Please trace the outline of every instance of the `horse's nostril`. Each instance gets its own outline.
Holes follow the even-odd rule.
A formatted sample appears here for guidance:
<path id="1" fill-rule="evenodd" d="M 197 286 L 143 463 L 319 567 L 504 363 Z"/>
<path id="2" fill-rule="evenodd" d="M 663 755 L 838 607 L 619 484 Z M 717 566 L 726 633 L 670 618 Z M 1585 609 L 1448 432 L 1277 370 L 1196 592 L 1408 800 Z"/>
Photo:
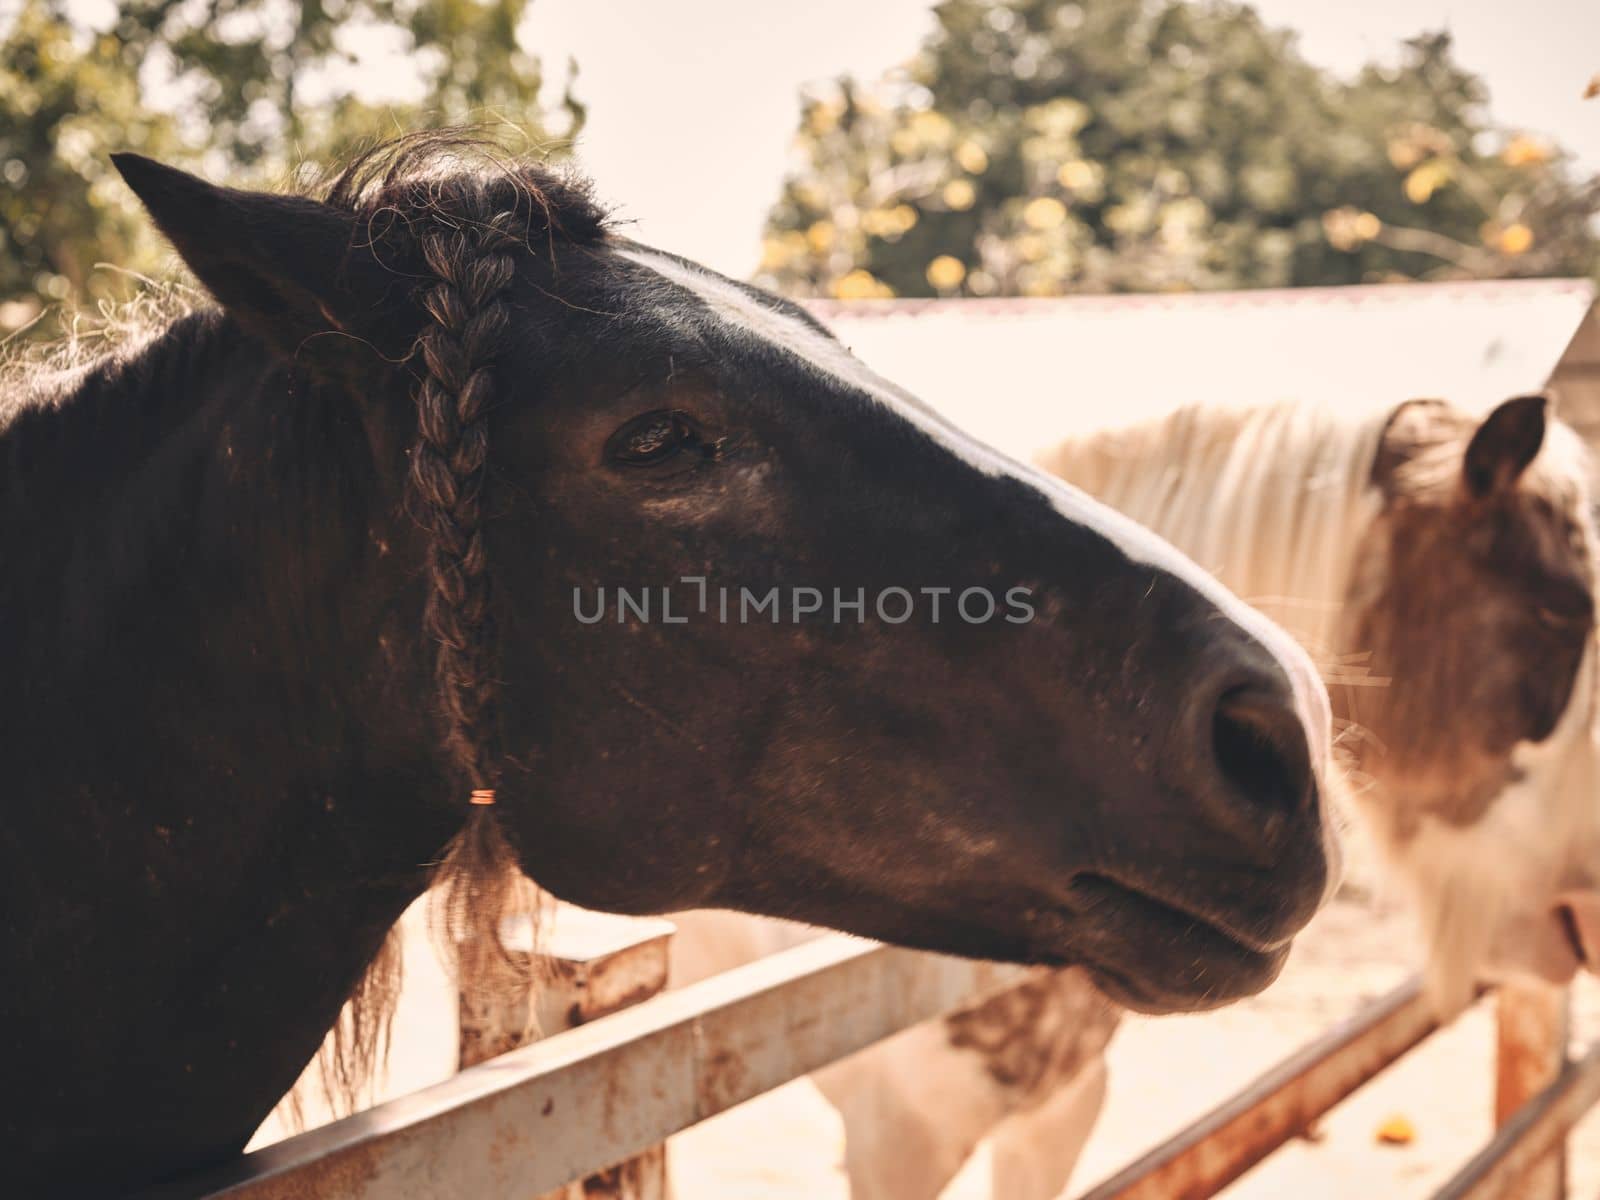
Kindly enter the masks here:
<path id="1" fill-rule="evenodd" d="M 1232 791 L 1269 812 L 1286 813 L 1300 809 L 1307 801 L 1311 784 L 1309 756 L 1301 720 L 1293 708 L 1277 696 L 1251 687 L 1239 687 L 1224 694 L 1214 713 L 1212 731 L 1213 751 L 1217 768 Z"/>

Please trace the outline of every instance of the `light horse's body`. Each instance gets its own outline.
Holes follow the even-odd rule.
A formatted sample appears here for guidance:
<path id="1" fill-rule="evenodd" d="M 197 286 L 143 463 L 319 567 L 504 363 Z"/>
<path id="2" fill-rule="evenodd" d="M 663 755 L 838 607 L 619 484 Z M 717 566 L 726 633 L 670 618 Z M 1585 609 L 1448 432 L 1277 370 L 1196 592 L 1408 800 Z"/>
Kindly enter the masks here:
<path id="1" fill-rule="evenodd" d="M 1296 402 L 1236 409 L 1191 407 L 1133 427 L 1082 431 L 1040 456 L 1041 465 L 1169 538 L 1298 639 L 1323 666 L 1340 717 L 1357 806 L 1413 901 L 1424 936 L 1431 992 L 1446 1014 L 1464 1004 L 1476 980 L 1517 973 L 1561 982 L 1600 952 L 1600 788 L 1593 623 L 1594 553 L 1586 453 L 1566 426 L 1546 421 L 1542 399 L 1509 402 L 1488 426 L 1434 402 L 1349 412 Z M 1012 1200 L 1053 1197 L 1064 1186 L 1104 1095 L 1102 1048 L 1116 1021 L 1072 972 L 1028 999 L 921 1028 L 816 1077 L 845 1118 L 853 1193 L 866 1199 L 925 1200 L 938 1194 L 982 1138 L 993 1136 L 994 1194 Z M 674 952 L 685 979 L 795 940 L 798 930 L 691 912 L 682 915 Z M 986 1039 L 972 1037 L 974 1021 L 990 1025 Z M 1034 1060 L 1018 1071 L 1017 1049 Z"/>
<path id="2" fill-rule="evenodd" d="M 354 989 L 354 1047 L 372 1051 L 383 988 L 362 985 L 398 915 L 434 881 L 466 925 L 471 968 L 493 965 L 500 916 L 525 872 L 567 900 L 632 913 L 710 905 L 780 915 L 949 953 L 1092 968 L 1118 996 L 1156 1011 L 1210 1006 L 1265 987 L 1329 884 L 1327 699 L 1306 656 L 1181 555 L 1122 517 L 973 441 L 874 374 L 794 307 L 614 234 L 581 183 L 480 151 L 448 132 L 405 139 L 358 162 L 316 198 L 233 191 L 129 155 L 118 168 L 221 309 L 190 313 L 67 375 L 17 374 L 0 391 L 0 1002 L 0 1142 L 18 1195 L 111 1195 L 236 1153 L 311 1056 Z M 799 597 L 926 586 L 1029 591 L 1031 620 L 839 619 Z M 686 575 L 783 600 L 784 619 L 724 620 L 678 596 L 676 620 L 582 622 L 573 595 L 600 586 L 661 590 Z"/>
<path id="3" fill-rule="evenodd" d="M 1475 982 L 1511 973 L 1564 982 L 1600 949 L 1595 897 L 1600 881 L 1600 777 L 1596 776 L 1595 547 L 1590 455 L 1570 428 L 1547 416 L 1543 397 L 1509 401 L 1483 420 L 1433 400 L 1361 415 L 1293 403 L 1231 410 L 1184 409 L 1150 424 L 1069 439 L 1040 457 L 1041 465 L 1168 537 L 1295 636 L 1324 668 L 1359 813 L 1413 900 L 1423 935 L 1435 1001 L 1447 1014 L 1465 1003 Z"/>

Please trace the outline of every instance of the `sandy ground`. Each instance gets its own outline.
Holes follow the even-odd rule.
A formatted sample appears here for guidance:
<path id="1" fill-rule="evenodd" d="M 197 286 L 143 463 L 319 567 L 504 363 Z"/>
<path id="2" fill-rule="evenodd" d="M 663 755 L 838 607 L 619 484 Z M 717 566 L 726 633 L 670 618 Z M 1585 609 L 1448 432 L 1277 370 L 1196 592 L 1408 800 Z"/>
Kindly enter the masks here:
<path id="1" fill-rule="evenodd" d="M 1291 1051 L 1408 976 L 1412 953 L 1404 914 L 1368 887 L 1353 881 L 1302 935 L 1281 979 L 1263 995 L 1214 1013 L 1190 1017 L 1128 1018 L 1111 1044 L 1109 1099 L 1067 1192 L 1076 1195 L 1212 1107 Z M 1493 1007 L 1483 1002 L 1358 1092 L 1321 1122 L 1315 1141 L 1296 1141 L 1223 1193 L 1233 1200 L 1335 1200 L 1426 1197 L 1470 1157 L 1491 1132 Z M 702 1124 L 672 1141 L 671 1160 L 678 1200 L 843 1200 L 848 1191 L 841 1167 L 843 1134 L 838 1118 L 810 1082 L 799 1081 Z M 455 997 L 433 958 L 420 919 L 407 922 L 409 969 L 384 1096 L 399 1094 L 448 1076 L 453 1068 Z M 1600 1195 L 1600 1117 L 1580 1126 L 1571 1144 L 1572 1196 Z M 1574 1032 L 1579 1045 L 1600 1034 L 1600 986 L 1587 982 L 1576 990 Z M 945 1193 L 946 1200 L 978 1200 L 991 1194 L 982 1150 Z M 1410 1146 L 1383 1145 L 1374 1134 L 1393 1115 L 1405 1115 L 1417 1132 Z M 283 1135 L 282 1123 L 272 1120 L 258 1133 L 257 1146 Z M 311 1123 L 324 1119 L 321 1108 L 311 1104 Z"/>

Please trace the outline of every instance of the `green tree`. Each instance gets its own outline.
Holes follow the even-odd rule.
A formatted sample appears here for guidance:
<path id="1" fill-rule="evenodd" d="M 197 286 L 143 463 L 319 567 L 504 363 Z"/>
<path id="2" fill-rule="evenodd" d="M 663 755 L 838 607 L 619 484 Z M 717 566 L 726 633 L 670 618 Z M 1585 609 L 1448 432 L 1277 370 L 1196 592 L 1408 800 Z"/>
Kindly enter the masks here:
<path id="1" fill-rule="evenodd" d="M 42 3 L 27 3 L 0 45 L 0 280 L 0 336 L 35 321 L 45 303 L 63 299 L 87 282 L 97 261 L 108 260 L 140 267 L 154 262 L 155 242 L 115 184 L 107 153 L 123 147 L 179 158 L 182 148 L 170 116 L 150 111 L 141 101 L 137 82 L 111 36 L 92 37 L 86 45 Z M 93 297 L 81 290 L 79 297 L 99 299 L 118 289 L 112 280 L 101 279 Z"/>
<path id="2" fill-rule="evenodd" d="M 1304 61 L 1290 33 L 1269 29 L 1246 5 L 1198 0 L 947 0 L 936 8 L 937 27 L 901 76 L 865 88 L 849 78 L 803 100 L 794 169 L 770 213 L 758 279 L 793 293 L 844 295 L 1018 294 L 1302 285 L 1375 279 L 1591 272 L 1598 263 L 1590 219 L 1600 207 L 1600 185 L 1578 183 L 1560 151 L 1490 125 L 1481 82 L 1455 65 L 1443 34 L 1412 41 L 1398 70 L 1371 68 L 1346 83 Z"/>
<path id="3" fill-rule="evenodd" d="M 155 270 L 164 259 L 159 245 L 109 165 L 110 151 L 130 148 L 255 185 L 279 184 L 302 164 L 329 161 L 386 132 L 464 121 L 502 120 L 557 153 L 571 142 L 585 115 L 569 89 L 552 105 L 544 105 L 541 67 L 516 38 L 528 0 L 218 0 L 198 5 L 169 0 L 123 0 L 109 28 L 95 29 L 74 21 L 63 0 L 26 0 L 9 27 L 0 31 L 0 336 L 31 323 L 51 301 L 94 302 L 127 294 L 127 277 L 95 266 L 108 261 L 139 271 Z M 412 99 L 375 105 L 347 85 L 351 29 L 364 30 L 370 40 L 386 35 L 407 50 Z"/>

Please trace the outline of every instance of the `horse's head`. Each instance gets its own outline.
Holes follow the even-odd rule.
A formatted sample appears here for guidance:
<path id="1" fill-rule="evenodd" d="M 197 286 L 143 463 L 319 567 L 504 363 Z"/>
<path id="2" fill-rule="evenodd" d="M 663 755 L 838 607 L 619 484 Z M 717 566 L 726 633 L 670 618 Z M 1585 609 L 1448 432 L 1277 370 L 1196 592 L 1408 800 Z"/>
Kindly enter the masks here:
<path id="1" fill-rule="evenodd" d="M 1398 408 L 1383 433 L 1373 472 L 1384 506 L 1371 531 L 1375 541 L 1354 581 L 1343 644 L 1371 649 L 1370 670 L 1383 684 L 1350 689 L 1348 713 L 1365 732 L 1351 743 L 1383 795 L 1376 814 L 1390 849 L 1415 881 L 1437 971 L 1458 1002 L 1476 975 L 1526 970 L 1562 981 L 1600 952 L 1600 822 L 1594 744 L 1595 525 L 1590 510 L 1587 457 L 1572 431 L 1550 417 L 1544 396 L 1508 400 L 1481 421 L 1438 401 L 1415 402 Z"/>
<path id="2" fill-rule="evenodd" d="M 429 579 L 429 622 L 411 657 L 436 648 L 445 737 L 467 788 L 497 786 L 496 817 L 526 870 L 560 896 L 628 912 L 719 905 L 796 918 L 921 947 L 995 958 L 1090 965 L 1117 997 L 1154 1010 L 1212 1005 L 1265 986 L 1327 889 L 1330 851 L 1321 781 L 1328 754 L 1327 703 L 1308 660 L 1285 638 L 1165 543 L 1071 489 L 982 447 L 867 369 L 795 306 L 609 232 L 580 191 L 539 169 L 448 171 L 410 157 L 376 175 L 348 177 L 325 201 L 224 191 L 137 158 L 121 169 L 185 259 L 239 323 L 316 372 L 330 399 L 368 427 L 378 479 L 404 480 L 422 520 L 388 554 Z"/>

